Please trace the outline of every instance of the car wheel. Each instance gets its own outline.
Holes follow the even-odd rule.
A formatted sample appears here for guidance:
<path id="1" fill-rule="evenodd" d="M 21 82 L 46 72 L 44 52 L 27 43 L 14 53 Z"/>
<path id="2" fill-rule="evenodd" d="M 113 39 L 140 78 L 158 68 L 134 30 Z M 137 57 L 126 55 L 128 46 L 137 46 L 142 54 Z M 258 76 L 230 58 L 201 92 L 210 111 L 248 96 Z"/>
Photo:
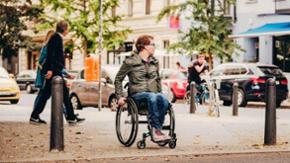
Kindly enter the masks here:
<path id="1" fill-rule="evenodd" d="M 246 100 L 244 91 L 242 89 L 238 89 L 238 106 L 243 107 L 245 107 L 247 105 L 247 101 Z"/>
<path id="2" fill-rule="evenodd" d="M 29 83 L 26 87 L 26 92 L 30 94 L 31 93 L 33 92 L 32 87 Z"/>
<path id="3" fill-rule="evenodd" d="M 224 100 L 223 103 L 224 106 L 230 106 L 232 103 L 232 101 L 226 100 Z"/>
<path id="4" fill-rule="evenodd" d="M 19 102 L 18 98 L 17 100 L 10 100 L 10 103 L 13 104 L 17 104 Z"/>
<path id="5" fill-rule="evenodd" d="M 109 100 L 109 106 L 111 110 L 112 111 L 116 111 L 118 106 L 118 102 L 116 97 L 115 96 L 111 96 Z"/>
<path id="6" fill-rule="evenodd" d="M 73 95 L 71 95 L 70 99 L 72 106 L 74 110 L 81 110 L 82 108 L 82 107 L 78 98 L 74 93 Z"/>

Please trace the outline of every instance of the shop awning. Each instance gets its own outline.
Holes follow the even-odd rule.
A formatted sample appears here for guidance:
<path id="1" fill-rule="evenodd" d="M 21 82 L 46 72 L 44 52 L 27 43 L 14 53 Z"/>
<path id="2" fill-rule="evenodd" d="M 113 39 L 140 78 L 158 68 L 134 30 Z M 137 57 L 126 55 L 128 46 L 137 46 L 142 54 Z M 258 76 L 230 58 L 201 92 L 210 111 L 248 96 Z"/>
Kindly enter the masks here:
<path id="1" fill-rule="evenodd" d="M 237 34 L 232 35 L 229 37 L 234 38 L 251 37 L 256 37 L 269 35 L 270 36 L 274 36 L 289 35 L 290 33 L 290 22 L 284 22 L 282 23 L 276 23 L 266 24 L 262 26 L 256 28 L 250 29 L 244 32 Z"/>

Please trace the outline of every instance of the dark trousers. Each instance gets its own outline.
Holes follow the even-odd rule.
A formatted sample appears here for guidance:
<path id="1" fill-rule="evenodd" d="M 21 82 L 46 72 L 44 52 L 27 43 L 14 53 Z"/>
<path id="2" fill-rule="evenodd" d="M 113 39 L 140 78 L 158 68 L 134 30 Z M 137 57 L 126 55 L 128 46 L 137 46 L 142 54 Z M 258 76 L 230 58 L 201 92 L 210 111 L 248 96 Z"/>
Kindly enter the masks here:
<path id="1" fill-rule="evenodd" d="M 41 89 L 40 90 L 34 102 L 33 113 L 32 111 L 31 117 L 36 119 L 39 118 L 39 113 L 40 115 L 43 111 L 47 102 L 51 95 L 51 88 L 52 84 L 51 79 L 50 80 L 46 80 L 44 87 Z M 64 113 L 67 120 L 73 120 L 76 118 L 73 110 L 72 105 L 69 98 L 69 91 L 64 82 L 63 89 L 63 95 L 64 109 Z"/>

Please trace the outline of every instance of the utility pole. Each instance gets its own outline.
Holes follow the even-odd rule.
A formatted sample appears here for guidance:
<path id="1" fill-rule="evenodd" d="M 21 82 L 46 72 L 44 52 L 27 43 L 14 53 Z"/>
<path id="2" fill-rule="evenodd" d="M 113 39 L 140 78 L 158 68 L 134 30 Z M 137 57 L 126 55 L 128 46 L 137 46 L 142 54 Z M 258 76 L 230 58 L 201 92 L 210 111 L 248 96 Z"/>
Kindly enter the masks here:
<path id="1" fill-rule="evenodd" d="M 99 63 L 99 100 L 98 107 L 100 112 L 102 105 L 102 80 L 101 82 L 102 72 L 101 68 L 102 66 L 102 56 L 101 58 L 102 54 L 102 22 L 103 24 L 102 19 L 102 0 L 99 0 L 99 42 L 98 47 Z"/>

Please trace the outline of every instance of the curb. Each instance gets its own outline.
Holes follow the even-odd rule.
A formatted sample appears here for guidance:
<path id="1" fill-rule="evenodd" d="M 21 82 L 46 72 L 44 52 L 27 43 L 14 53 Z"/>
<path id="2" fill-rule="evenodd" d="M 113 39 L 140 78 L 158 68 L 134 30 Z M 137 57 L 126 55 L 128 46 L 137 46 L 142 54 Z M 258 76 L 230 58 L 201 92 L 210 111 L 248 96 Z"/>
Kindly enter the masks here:
<path id="1" fill-rule="evenodd" d="M 138 155 L 126 156 L 98 157 L 78 158 L 58 159 L 39 159 L 35 158 L 33 159 L 13 160 L 5 161 L 7 160 L 0 160 L 0 162 L 7 162 L 5 163 L 14 162 L 55 162 L 70 161 L 75 162 L 82 161 L 103 160 L 114 160 L 119 161 L 116 159 L 130 159 L 132 160 L 144 157 L 148 157 L 152 158 L 157 157 L 183 157 L 205 157 L 214 156 L 233 155 L 238 155 L 257 154 L 269 154 L 286 153 L 290 152 L 290 150 L 289 149 L 285 150 L 272 150 L 271 149 L 267 150 L 260 151 L 254 150 L 240 151 L 236 151 L 230 152 L 232 151 L 218 152 L 211 152 L 191 153 L 187 153 L 176 155 L 178 154 L 173 154 L 165 155 L 167 154 L 162 155 L 158 154 L 154 155 Z"/>

